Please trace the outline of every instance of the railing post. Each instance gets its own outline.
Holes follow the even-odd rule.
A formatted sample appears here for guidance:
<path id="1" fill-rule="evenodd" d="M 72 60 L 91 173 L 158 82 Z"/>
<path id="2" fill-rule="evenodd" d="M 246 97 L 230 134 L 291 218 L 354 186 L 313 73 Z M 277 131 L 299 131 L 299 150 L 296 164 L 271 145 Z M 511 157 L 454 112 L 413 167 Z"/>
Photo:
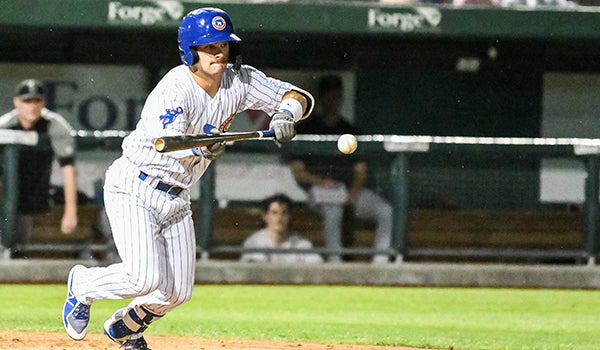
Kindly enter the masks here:
<path id="1" fill-rule="evenodd" d="M 18 166 L 19 158 L 18 145 L 10 144 L 5 144 L 3 152 L 3 166 L 4 170 L 3 175 L 4 190 L 3 198 L 4 202 L 2 208 L 3 220 L 1 236 L 1 241 L 2 245 L 8 248 L 12 247 L 14 242 L 14 234 L 16 227 L 16 220 L 18 201 L 18 188 L 19 184 L 18 173 Z"/>
<path id="2" fill-rule="evenodd" d="M 408 161 L 409 153 L 401 152 L 396 155 L 392 165 L 393 201 L 393 224 L 392 245 L 398 252 L 397 260 L 401 261 L 406 253 L 408 238 L 407 230 L 408 216 L 408 166 Z"/>
<path id="3" fill-rule="evenodd" d="M 596 234 L 597 230 L 598 208 L 599 186 L 599 156 L 589 156 L 585 158 L 585 163 L 587 176 L 585 182 L 585 212 L 583 237 L 584 249 L 588 257 L 588 264 L 595 264 L 595 260 L 597 255 L 597 241 Z"/>
<path id="4" fill-rule="evenodd" d="M 214 206 L 213 206 L 215 195 L 215 164 L 213 164 L 207 168 L 200 181 L 199 215 L 196 223 L 197 239 L 197 243 L 201 249 L 202 254 L 201 259 L 207 259 L 212 244 L 213 226 Z"/>

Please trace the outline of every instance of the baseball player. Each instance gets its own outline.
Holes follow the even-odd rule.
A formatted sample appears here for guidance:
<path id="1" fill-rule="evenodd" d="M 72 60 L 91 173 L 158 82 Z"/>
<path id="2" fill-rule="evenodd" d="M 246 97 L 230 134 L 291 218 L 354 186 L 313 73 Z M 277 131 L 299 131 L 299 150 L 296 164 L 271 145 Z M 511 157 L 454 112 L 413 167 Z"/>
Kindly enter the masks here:
<path id="1" fill-rule="evenodd" d="M 105 299 L 133 299 L 128 306 L 115 312 L 104 324 L 105 335 L 125 349 L 148 349 L 143 333 L 152 323 L 191 298 L 195 278 L 196 243 L 191 209 L 189 188 L 199 180 L 209 165 L 225 151 L 225 144 L 221 144 L 169 153 L 157 153 L 153 147 L 153 142 L 157 137 L 201 133 L 205 124 L 215 125 L 220 132 L 226 131 L 236 114 L 247 109 L 259 109 L 272 116 L 269 127 L 274 131 L 278 142 L 290 141 L 295 135 L 295 122 L 305 118 L 311 113 L 315 101 L 309 93 L 288 83 L 271 78 L 251 66 L 242 65 L 239 38 L 227 13 L 218 8 L 201 8 L 188 13 L 181 22 L 178 33 L 179 48 L 182 64 L 169 71 L 149 94 L 135 130 L 122 143 L 123 154 L 107 170 L 104 191 L 105 204 L 116 246 L 123 262 L 103 267 L 87 268 L 81 265 L 73 266 L 68 277 L 68 292 L 63 311 L 63 322 L 68 335 L 77 341 L 83 339 L 87 332 L 91 306 L 94 301 Z"/>
<path id="2" fill-rule="evenodd" d="M 27 79 L 20 82 L 17 86 L 13 101 L 14 109 L 0 117 L 0 129 L 11 129 L 38 132 L 39 144 L 32 146 L 22 147 L 19 153 L 19 186 L 18 190 L 19 198 L 15 243 L 24 244 L 30 243 L 32 232 L 32 214 L 47 212 L 50 208 L 49 201 L 50 179 L 53 159 L 56 158 L 61 168 L 64 180 L 64 210 L 61 220 L 61 233 L 70 234 L 74 232 L 78 224 L 77 207 L 77 176 L 75 164 L 75 139 L 71 134 L 72 128 L 62 116 L 46 108 L 46 88 L 41 81 L 34 79 Z M 13 257 L 19 257 L 21 253 L 12 251 Z"/>

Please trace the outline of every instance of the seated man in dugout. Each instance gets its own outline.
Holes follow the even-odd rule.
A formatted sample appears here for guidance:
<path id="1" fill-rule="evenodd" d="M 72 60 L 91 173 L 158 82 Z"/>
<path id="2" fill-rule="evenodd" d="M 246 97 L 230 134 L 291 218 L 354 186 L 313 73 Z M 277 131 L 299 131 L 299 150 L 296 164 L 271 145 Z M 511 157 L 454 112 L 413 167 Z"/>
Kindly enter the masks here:
<path id="1" fill-rule="evenodd" d="M 348 223 L 356 218 L 373 222 L 375 226 L 374 249 L 378 251 L 388 250 L 391 246 L 392 228 L 392 207 L 388 201 L 375 191 L 366 187 L 368 174 L 367 161 L 358 155 L 330 154 L 316 154 L 300 154 L 288 156 L 293 175 L 298 184 L 307 192 L 310 206 L 320 214 L 323 221 L 325 244 L 327 249 L 333 252 L 327 256 L 328 262 L 336 263 L 342 261 L 342 255 L 336 252 L 342 250 L 344 223 Z M 298 134 L 319 134 L 336 135 L 349 134 L 360 135 L 361 131 L 341 114 L 343 98 L 343 82 L 340 76 L 328 75 L 319 79 L 317 104 L 312 117 L 308 120 L 299 122 L 296 129 Z M 381 253 L 373 255 L 372 263 L 384 264 L 390 262 L 388 254 Z"/>
<path id="2" fill-rule="evenodd" d="M 290 198 L 283 194 L 276 194 L 263 200 L 260 205 L 262 219 L 264 226 L 246 239 L 243 244 L 243 249 L 279 249 L 283 250 L 288 249 L 300 250 L 313 248 L 312 243 L 290 229 L 291 219 L 292 202 Z M 323 259 L 319 254 L 308 252 L 255 252 L 249 251 L 243 253 L 240 259 L 243 262 L 262 262 L 285 263 L 322 263 Z"/>

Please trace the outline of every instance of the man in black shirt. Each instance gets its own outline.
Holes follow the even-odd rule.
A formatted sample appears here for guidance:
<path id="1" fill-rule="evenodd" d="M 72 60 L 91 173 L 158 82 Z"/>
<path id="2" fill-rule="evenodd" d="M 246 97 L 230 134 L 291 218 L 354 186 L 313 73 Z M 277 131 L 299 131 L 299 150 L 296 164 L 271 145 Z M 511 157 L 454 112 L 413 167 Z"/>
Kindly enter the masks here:
<path id="1" fill-rule="evenodd" d="M 350 212 L 359 218 L 372 220 L 376 222 L 375 249 L 380 250 L 389 249 L 391 242 L 392 218 L 392 208 L 386 200 L 371 190 L 364 187 L 367 179 L 367 162 L 354 155 L 307 155 L 293 155 L 290 165 L 295 179 L 309 194 L 312 206 L 322 215 L 326 247 L 333 250 L 342 248 L 342 233 L 345 207 L 351 208 Z M 343 97 L 343 87 L 341 78 L 337 76 L 326 76 L 320 79 L 317 104 L 319 108 L 314 112 L 312 117 L 297 124 L 296 129 L 298 134 L 329 134 L 333 135 L 350 134 L 361 134 L 359 130 L 344 118 L 340 113 Z M 373 263 L 386 263 L 390 260 L 386 254 L 378 254 L 373 257 Z M 328 262 L 341 262 L 340 254 L 329 254 Z"/>
<path id="2" fill-rule="evenodd" d="M 49 210 L 49 194 L 52 163 L 55 155 L 63 172 L 64 182 L 64 211 L 61 221 L 61 230 L 63 234 L 73 233 L 78 223 L 77 210 L 77 186 L 76 169 L 74 164 L 75 148 L 75 139 L 71 134 L 72 128 L 62 116 L 50 110 L 45 107 L 45 87 L 40 81 L 33 79 L 28 79 L 23 81 L 18 85 L 13 99 L 14 109 L 0 117 L 0 129 L 9 129 L 27 131 L 34 131 L 38 133 L 38 143 L 34 146 L 23 146 L 19 153 L 19 186 L 18 193 L 19 197 L 17 223 L 15 237 L 15 244 L 26 244 L 30 242 L 32 227 L 32 214 L 45 212 Z"/>

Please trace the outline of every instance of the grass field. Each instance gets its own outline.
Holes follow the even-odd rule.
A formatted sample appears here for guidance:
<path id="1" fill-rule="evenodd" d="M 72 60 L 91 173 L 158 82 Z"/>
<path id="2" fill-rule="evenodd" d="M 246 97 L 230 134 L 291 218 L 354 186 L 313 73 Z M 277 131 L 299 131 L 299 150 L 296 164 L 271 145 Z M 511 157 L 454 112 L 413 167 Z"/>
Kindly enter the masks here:
<path id="1" fill-rule="evenodd" d="M 438 349 L 473 350 L 578 350 L 600 349 L 600 291 L 491 289 L 312 286 L 298 286 L 198 285 L 195 290 L 193 299 L 153 325 L 150 331 L 154 334 L 221 339 L 259 339 L 418 347 Z M 0 331 L 63 332 L 60 315 L 66 289 L 64 285 L 0 285 Z M 101 333 L 101 325 L 114 309 L 125 305 L 127 301 L 100 301 L 93 305 L 90 332 Z"/>

